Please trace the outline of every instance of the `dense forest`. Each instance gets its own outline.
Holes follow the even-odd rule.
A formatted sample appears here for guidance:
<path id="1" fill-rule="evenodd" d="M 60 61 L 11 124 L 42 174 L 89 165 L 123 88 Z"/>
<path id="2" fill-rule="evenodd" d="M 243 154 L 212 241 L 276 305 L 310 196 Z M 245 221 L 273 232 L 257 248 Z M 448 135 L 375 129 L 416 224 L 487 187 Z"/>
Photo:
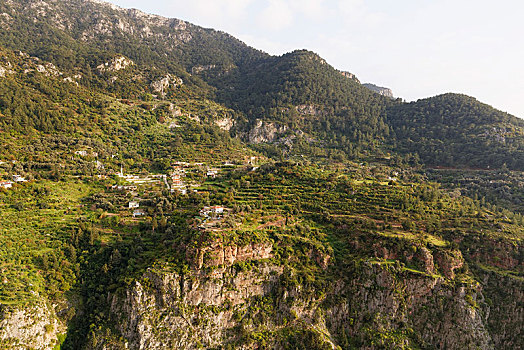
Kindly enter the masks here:
<path id="1" fill-rule="evenodd" d="M 524 121 L 479 102 L 475 99 L 464 95 L 446 94 L 412 103 L 398 105 L 388 109 L 387 118 L 396 135 L 395 146 L 406 152 L 416 152 L 424 163 L 434 166 L 484 168 L 500 168 L 504 166 L 511 169 L 524 169 Z"/>

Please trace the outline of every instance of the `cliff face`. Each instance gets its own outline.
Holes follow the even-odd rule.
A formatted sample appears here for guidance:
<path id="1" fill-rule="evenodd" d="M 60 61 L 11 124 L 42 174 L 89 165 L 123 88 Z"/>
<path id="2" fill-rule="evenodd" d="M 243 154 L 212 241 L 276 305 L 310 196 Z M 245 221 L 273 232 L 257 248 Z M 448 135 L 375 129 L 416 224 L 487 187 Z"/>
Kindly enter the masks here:
<path id="1" fill-rule="evenodd" d="M 474 285 L 462 286 L 452 286 L 443 278 L 399 270 L 393 266 L 374 264 L 363 268 L 361 276 L 350 282 L 346 288 L 340 288 L 340 293 L 348 296 L 348 301 L 337 307 L 329 310 L 330 319 L 334 320 L 333 328 L 339 331 L 344 330 L 348 335 L 356 338 L 358 343 L 367 348 L 377 348 L 369 344 L 381 344 L 389 348 L 418 345 L 423 348 L 460 349 L 493 349 L 493 344 L 490 335 L 486 328 L 485 321 L 486 313 L 482 306 L 475 308 L 470 304 L 471 300 L 478 301 L 482 298 L 479 287 Z"/>
<path id="2" fill-rule="evenodd" d="M 394 264 L 375 262 L 369 262 L 355 268 L 347 278 L 339 278 L 325 285 L 322 291 L 291 283 L 295 276 L 291 270 L 274 264 L 266 259 L 261 261 L 251 270 L 243 271 L 223 260 L 225 265 L 216 266 L 217 260 L 215 256 L 198 268 L 195 264 L 191 271 L 183 275 L 164 268 L 151 269 L 122 293 L 108 296 L 111 306 L 111 323 L 117 327 L 119 334 L 112 339 L 123 337 L 124 341 L 108 341 L 109 337 L 99 334 L 92 338 L 87 347 L 97 349 L 157 349 L 174 348 L 185 349 L 233 346 L 246 349 L 257 348 L 262 344 L 257 335 L 264 334 L 264 344 L 276 348 L 283 348 L 291 334 L 309 334 L 314 340 L 313 348 L 329 348 L 355 346 L 366 349 L 413 347 L 451 349 L 497 349 L 488 328 L 491 322 L 489 308 L 483 297 L 480 285 L 473 283 L 452 283 L 446 278 L 406 270 Z M 268 254 L 252 254 L 252 258 L 267 258 Z M 260 248 L 243 250 L 264 251 Z"/>
<path id="3" fill-rule="evenodd" d="M 249 300 L 269 293 L 274 285 L 281 270 L 273 266 L 265 266 L 256 271 L 236 273 L 231 268 L 219 268 L 209 273 L 195 272 L 185 276 L 174 273 L 149 270 L 140 281 L 135 282 L 122 296 L 111 295 L 111 312 L 130 349 L 198 348 L 200 344 L 207 348 L 218 346 L 231 336 L 229 332 L 237 325 L 239 313 L 245 312 Z M 93 347 L 102 349 L 107 348 L 104 343 L 98 344 L 92 343 Z"/>
<path id="4" fill-rule="evenodd" d="M 487 326 L 491 334 L 497 349 L 524 349 L 524 280 L 508 276 L 504 276 L 498 273 L 491 271 L 484 271 L 479 273 L 484 287 L 483 294 L 489 307 L 489 316 L 487 319 Z"/>
<path id="5" fill-rule="evenodd" d="M 59 335 L 65 333 L 65 326 L 59 321 L 54 312 L 43 300 L 32 305 L 26 305 L 20 308 L 16 307 L 0 306 L 0 347 L 3 349 L 36 349 L 41 350 L 48 349 L 52 349 L 57 342 Z"/>
<path id="6" fill-rule="evenodd" d="M 257 120 L 254 126 L 247 135 L 247 140 L 251 143 L 255 143 L 255 144 L 275 141 L 278 137 L 285 133 L 289 129 L 284 125 L 282 126 L 275 123 L 267 122 L 261 120 Z"/>

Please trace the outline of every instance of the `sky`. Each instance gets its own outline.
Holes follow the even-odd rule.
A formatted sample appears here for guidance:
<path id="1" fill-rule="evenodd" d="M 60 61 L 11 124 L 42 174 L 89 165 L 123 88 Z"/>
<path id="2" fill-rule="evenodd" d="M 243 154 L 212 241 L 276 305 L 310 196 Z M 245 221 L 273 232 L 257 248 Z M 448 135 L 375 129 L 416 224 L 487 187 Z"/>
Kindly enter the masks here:
<path id="1" fill-rule="evenodd" d="M 361 81 L 391 88 L 395 96 L 410 101 L 449 92 L 463 93 L 524 119 L 524 1 L 516 0 L 286 0 L 109 0 L 113 3 L 125 8 L 136 8 L 145 12 L 181 19 L 205 27 L 225 31 L 254 47 L 274 55 L 280 55 L 296 49 L 307 49 L 315 52 L 336 68 L 354 73 Z"/>

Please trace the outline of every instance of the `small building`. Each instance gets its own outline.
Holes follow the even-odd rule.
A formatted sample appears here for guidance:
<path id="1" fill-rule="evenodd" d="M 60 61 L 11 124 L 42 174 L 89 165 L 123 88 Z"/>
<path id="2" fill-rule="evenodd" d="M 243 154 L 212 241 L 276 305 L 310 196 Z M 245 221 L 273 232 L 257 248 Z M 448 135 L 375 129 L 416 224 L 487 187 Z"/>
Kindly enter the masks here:
<path id="1" fill-rule="evenodd" d="M 209 170 L 208 170 L 206 174 L 207 177 L 210 178 L 216 178 L 217 174 L 215 171 Z"/>
<path id="2" fill-rule="evenodd" d="M 83 156 L 84 157 L 88 155 L 87 151 L 85 150 L 80 150 L 73 152 L 77 155 Z"/>
<path id="3" fill-rule="evenodd" d="M 114 185 L 110 188 L 116 191 L 137 191 L 138 189 L 138 187 L 133 185 Z"/>
<path id="4" fill-rule="evenodd" d="M 183 187 L 172 187 L 171 189 L 171 193 L 179 192 L 180 194 L 185 195 L 187 194 L 187 189 Z"/>
<path id="5" fill-rule="evenodd" d="M 142 216 L 145 216 L 145 211 L 141 209 L 135 209 L 133 212 L 133 216 L 134 218 Z"/>
<path id="6" fill-rule="evenodd" d="M 218 214 L 222 214 L 224 211 L 224 207 L 220 206 L 214 206 L 210 207 L 210 208 L 212 212 Z"/>
<path id="7" fill-rule="evenodd" d="M 222 214 L 224 211 L 224 207 L 220 206 L 215 206 L 207 207 L 207 206 L 200 210 L 200 215 L 203 216 L 208 216 L 211 214 Z"/>
<path id="8" fill-rule="evenodd" d="M 0 188 L 4 188 L 6 189 L 11 188 L 13 183 L 10 181 L 0 181 Z"/>
<path id="9" fill-rule="evenodd" d="M 14 182 L 26 182 L 27 180 L 23 177 L 20 175 L 13 175 L 12 177 Z"/>
<path id="10" fill-rule="evenodd" d="M 129 203 L 129 207 L 130 209 L 137 208 L 140 206 L 138 201 L 130 201 Z"/>

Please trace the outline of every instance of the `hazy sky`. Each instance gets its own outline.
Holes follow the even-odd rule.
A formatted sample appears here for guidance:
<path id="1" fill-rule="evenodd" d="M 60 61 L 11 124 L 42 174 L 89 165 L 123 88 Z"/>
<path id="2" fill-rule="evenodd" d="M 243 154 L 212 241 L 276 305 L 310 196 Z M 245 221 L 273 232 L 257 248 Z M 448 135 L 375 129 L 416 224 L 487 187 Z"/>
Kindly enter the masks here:
<path id="1" fill-rule="evenodd" d="M 516 0 L 280 0 L 110 0 L 116 4 L 126 8 L 133 7 L 151 13 L 182 19 L 202 26 L 226 31 L 249 45 L 277 55 L 296 49 L 306 48 L 317 53 L 338 69 L 354 72 L 360 80 L 391 88 L 396 96 L 409 100 L 413 100 L 447 92 L 465 93 L 504 111 L 524 118 L 524 1 Z"/>

